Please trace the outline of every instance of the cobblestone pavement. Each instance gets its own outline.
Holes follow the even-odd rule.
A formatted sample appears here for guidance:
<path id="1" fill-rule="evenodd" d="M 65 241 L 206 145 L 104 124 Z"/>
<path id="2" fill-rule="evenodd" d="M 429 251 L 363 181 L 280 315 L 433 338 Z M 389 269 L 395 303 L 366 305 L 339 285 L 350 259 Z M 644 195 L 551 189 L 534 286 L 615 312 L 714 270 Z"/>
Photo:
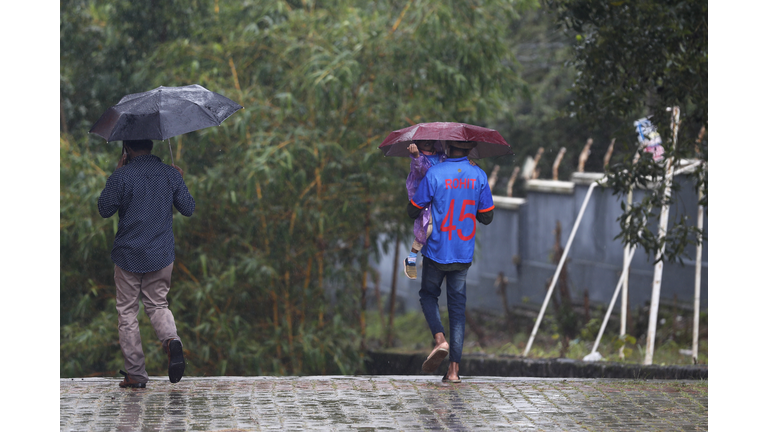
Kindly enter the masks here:
<path id="1" fill-rule="evenodd" d="M 60 430 L 65 431 L 220 431 L 311 430 L 362 431 L 395 430 L 402 431 L 425 430 L 476 431 L 504 430 L 533 431 L 690 431 L 708 430 L 708 381 L 645 381 L 598 379 L 465 377 L 460 384 L 443 384 L 438 376 L 320 376 L 316 377 L 224 377 L 206 378 L 186 377 L 178 384 L 171 384 L 166 377 L 151 378 L 146 389 L 122 389 L 117 386 L 119 379 L 94 378 L 60 379 Z"/>

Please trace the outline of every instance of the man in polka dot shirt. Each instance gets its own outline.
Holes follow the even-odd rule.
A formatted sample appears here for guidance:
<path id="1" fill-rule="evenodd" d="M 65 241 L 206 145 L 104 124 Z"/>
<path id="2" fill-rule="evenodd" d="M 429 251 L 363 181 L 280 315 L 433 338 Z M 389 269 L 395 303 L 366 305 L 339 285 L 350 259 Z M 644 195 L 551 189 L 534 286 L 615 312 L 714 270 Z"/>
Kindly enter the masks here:
<path id="1" fill-rule="evenodd" d="M 171 382 L 178 382 L 183 375 L 185 365 L 181 341 L 178 336 L 173 315 L 168 308 L 167 295 L 169 291 L 173 264 L 175 258 L 172 222 L 174 206 L 184 216 L 191 216 L 195 208 L 195 202 L 182 178 L 183 172 L 179 167 L 164 164 L 158 157 L 151 154 L 153 144 L 151 140 L 123 141 L 125 151 L 118 163 L 115 171 L 108 179 L 98 201 L 99 214 L 105 219 L 118 212 L 119 218 L 118 229 L 111 254 L 114 263 L 119 339 L 127 372 L 120 371 L 125 377 L 119 387 L 144 388 L 148 380 L 138 323 L 139 299 L 144 303 L 145 310 L 169 359 L 168 374 Z"/>

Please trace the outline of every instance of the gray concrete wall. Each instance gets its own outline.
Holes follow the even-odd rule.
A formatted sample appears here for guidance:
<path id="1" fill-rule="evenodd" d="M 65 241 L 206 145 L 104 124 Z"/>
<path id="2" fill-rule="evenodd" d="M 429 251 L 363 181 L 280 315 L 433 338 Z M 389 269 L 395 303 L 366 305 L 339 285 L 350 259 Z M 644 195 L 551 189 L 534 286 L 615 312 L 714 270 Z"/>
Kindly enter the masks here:
<path id="1" fill-rule="evenodd" d="M 468 274 L 468 307 L 502 312 L 503 306 L 495 281 L 501 272 L 507 279 L 507 297 L 509 306 L 525 302 L 540 306 L 546 294 L 547 283 L 557 269 L 552 260 L 556 221 L 561 223 L 561 247 L 565 247 L 591 182 L 600 175 L 586 173 L 570 182 L 541 180 L 528 182 L 527 199 L 495 197 L 494 221 L 487 226 L 478 223 L 475 260 Z M 618 218 L 621 214 L 621 204 L 609 189 L 598 186 L 594 189 L 568 255 L 567 268 L 569 285 L 574 302 L 581 303 L 585 291 L 589 291 L 590 303 L 609 303 L 619 278 L 623 261 L 623 245 L 613 238 L 619 233 Z M 671 301 L 676 294 L 680 306 L 693 305 L 696 246 L 689 246 L 686 250 L 690 258 L 683 261 L 684 265 L 665 262 L 661 288 L 662 301 Z M 629 304 L 634 309 L 650 300 L 654 261 L 639 247 L 631 263 L 629 285 Z M 681 185 L 681 191 L 673 196 L 674 204 L 670 209 L 670 224 L 687 216 L 686 224 L 695 226 L 697 218 L 697 195 L 694 189 L 695 179 L 685 174 L 675 178 Z M 419 309 L 418 295 L 421 271 L 417 280 L 409 280 L 402 271 L 402 261 L 409 251 L 411 238 L 400 245 L 396 274 L 397 296 L 407 310 Z M 389 294 L 392 284 L 393 249 L 372 265 L 381 273 L 380 290 Z M 707 308 L 707 242 L 703 242 L 701 298 L 702 308 Z M 637 189 L 634 194 L 636 202 L 641 200 L 645 192 Z M 705 213 L 703 229 L 707 232 L 707 218 Z M 445 296 L 441 296 L 441 303 L 445 304 Z M 654 224 L 651 231 L 658 232 Z"/>

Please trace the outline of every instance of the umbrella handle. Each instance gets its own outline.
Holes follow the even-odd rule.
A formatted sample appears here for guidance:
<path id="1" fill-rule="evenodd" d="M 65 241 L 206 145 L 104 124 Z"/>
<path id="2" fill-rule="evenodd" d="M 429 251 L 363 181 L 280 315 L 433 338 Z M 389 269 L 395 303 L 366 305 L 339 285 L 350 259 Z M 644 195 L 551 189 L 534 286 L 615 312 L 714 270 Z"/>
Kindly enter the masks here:
<path id="1" fill-rule="evenodd" d="M 173 153 L 171 148 L 170 139 L 168 139 L 168 143 L 169 151 L 171 157 L 172 165 L 174 165 L 173 157 Z"/>

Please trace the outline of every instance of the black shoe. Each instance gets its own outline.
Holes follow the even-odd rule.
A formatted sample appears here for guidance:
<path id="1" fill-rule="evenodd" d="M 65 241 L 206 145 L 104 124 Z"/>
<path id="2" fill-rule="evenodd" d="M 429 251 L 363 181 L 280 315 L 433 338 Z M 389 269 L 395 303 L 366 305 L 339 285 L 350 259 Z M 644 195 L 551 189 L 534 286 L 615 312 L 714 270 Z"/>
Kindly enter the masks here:
<path id="1" fill-rule="evenodd" d="M 120 388 L 146 388 L 146 383 L 142 382 L 139 382 L 125 372 L 121 370 L 119 372 L 124 376 L 124 380 L 119 383 Z"/>
<path id="2" fill-rule="evenodd" d="M 169 359 L 168 374 L 171 383 L 176 383 L 180 381 L 183 375 L 185 367 L 185 364 L 182 346 L 181 342 L 177 339 L 173 339 L 169 341 L 167 350 Z"/>

